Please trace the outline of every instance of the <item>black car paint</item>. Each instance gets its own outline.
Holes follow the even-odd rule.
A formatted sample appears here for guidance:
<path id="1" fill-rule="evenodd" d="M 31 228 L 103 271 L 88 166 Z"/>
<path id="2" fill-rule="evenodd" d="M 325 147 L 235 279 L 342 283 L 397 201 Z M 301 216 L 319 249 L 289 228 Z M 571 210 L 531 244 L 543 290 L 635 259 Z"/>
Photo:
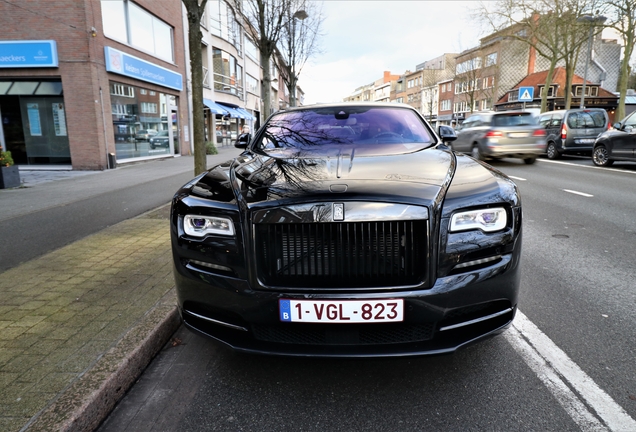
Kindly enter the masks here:
<path id="1" fill-rule="evenodd" d="M 187 326 L 242 351 L 274 354 L 328 356 L 387 356 L 449 353 L 460 347 L 500 332 L 511 323 L 516 307 L 520 274 L 519 267 L 521 244 L 521 204 L 515 184 L 494 168 L 465 156 L 455 154 L 440 142 L 428 148 L 424 146 L 405 154 L 394 154 L 388 149 L 376 149 L 370 155 L 359 154 L 346 160 L 348 167 L 337 178 L 335 166 L 347 152 L 302 158 L 283 152 L 274 157 L 253 150 L 252 145 L 236 159 L 217 166 L 180 189 L 174 197 L 171 215 L 171 234 L 179 307 Z M 249 235 L 252 214 L 257 210 L 292 204 L 335 200 L 342 202 L 361 200 L 426 206 L 430 210 L 428 247 L 430 270 L 427 279 L 417 286 L 402 286 L 383 290 L 361 289 L 287 289 L 263 286 L 254 272 L 254 241 Z M 453 323 L 452 313 L 480 305 L 496 310 L 510 308 L 509 313 L 474 327 L 446 331 L 444 338 L 437 333 L 432 341 L 378 346 L 319 346 L 267 343 L 253 338 L 250 326 L 260 324 L 278 325 L 278 300 L 282 298 L 343 299 L 381 299 L 397 297 L 405 298 L 405 321 L 410 323 L 433 322 L 437 329 L 444 323 Z M 455 210 L 502 204 L 508 212 L 510 224 L 504 231 L 488 234 L 478 231 L 448 233 L 449 220 Z M 209 236 L 203 239 L 187 238 L 182 229 L 182 214 L 209 214 L 211 208 L 215 215 L 231 218 L 238 231 L 235 237 Z M 486 253 L 500 254 L 503 258 L 496 263 L 462 272 L 452 272 L 456 263 L 482 257 Z M 192 263 L 197 261 L 212 261 L 231 270 L 225 271 L 205 269 Z M 214 324 L 200 317 L 210 317 L 249 331 Z M 346 192 L 332 193 L 331 187 L 346 184 Z"/>
<path id="2" fill-rule="evenodd" d="M 614 128 L 601 134 L 595 141 L 592 155 L 592 159 L 595 164 L 599 166 L 610 166 L 616 161 L 631 161 L 636 162 L 636 110 L 619 122 L 613 125 Z"/>

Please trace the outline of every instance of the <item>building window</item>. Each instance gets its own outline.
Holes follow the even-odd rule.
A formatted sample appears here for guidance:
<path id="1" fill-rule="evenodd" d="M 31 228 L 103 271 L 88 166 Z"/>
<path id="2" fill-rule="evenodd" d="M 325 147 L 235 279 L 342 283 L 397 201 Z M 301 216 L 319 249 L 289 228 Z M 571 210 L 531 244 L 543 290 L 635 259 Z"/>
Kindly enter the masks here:
<path id="1" fill-rule="evenodd" d="M 514 89 L 508 93 L 508 101 L 511 102 L 517 101 L 518 99 L 519 90 L 518 89 Z"/>
<path id="2" fill-rule="evenodd" d="M 141 104 L 141 112 L 144 113 L 157 113 L 157 103 L 143 102 Z"/>
<path id="3" fill-rule="evenodd" d="M 241 56 L 242 54 L 241 33 L 239 24 L 236 20 L 234 12 L 227 4 L 224 0 L 212 0 L 208 2 L 208 11 L 210 18 L 210 31 L 212 34 L 230 42 L 238 51 Z"/>
<path id="4" fill-rule="evenodd" d="M 485 58 L 485 67 L 487 67 L 498 64 L 497 63 L 497 52 L 492 52 L 494 53 L 488 54 Z"/>
<path id="5" fill-rule="evenodd" d="M 213 48 L 214 90 L 231 93 L 243 98 L 243 84 L 242 79 L 243 71 L 242 67 L 238 64 L 236 58 L 228 53 L 217 48 Z"/>
<path id="6" fill-rule="evenodd" d="M 550 86 L 548 90 L 547 98 L 548 97 L 554 97 L 556 92 L 556 86 Z M 539 96 L 542 97 L 544 93 L 545 86 L 542 86 L 540 87 Z"/>
<path id="7" fill-rule="evenodd" d="M 256 64 L 260 64 L 260 60 L 258 51 L 255 44 L 254 43 L 250 38 L 246 37 L 245 38 L 245 52 Z"/>
<path id="8" fill-rule="evenodd" d="M 585 91 L 585 96 L 588 97 L 590 96 L 594 97 L 598 96 L 598 87 L 594 86 L 586 86 Z M 575 89 L 575 95 L 576 97 L 580 97 L 582 95 L 583 91 L 583 87 L 581 86 L 576 86 Z"/>
<path id="9" fill-rule="evenodd" d="M 440 109 L 442 111 L 447 111 L 451 110 L 451 100 L 443 100 L 442 102 L 441 100 Z"/>
<path id="10" fill-rule="evenodd" d="M 135 96 L 135 92 L 133 87 L 121 84 L 112 83 L 111 86 L 111 95 L 123 96 L 124 97 L 134 98 Z"/>
<path id="11" fill-rule="evenodd" d="M 151 54 L 157 57 L 170 62 L 174 62 L 173 43 L 173 28 L 169 25 L 129 0 L 101 0 L 103 30 L 106 36 Z"/>
<path id="12" fill-rule="evenodd" d="M 259 81 L 255 78 L 248 74 L 246 74 L 246 89 L 247 91 L 256 95 L 260 95 L 259 87 Z"/>
<path id="13" fill-rule="evenodd" d="M 164 137 L 168 137 L 168 128 L 173 130 L 173 140 L 174 148 L 178 148 L 178 127 L 167 114 L 166 109 L 168 101 L 175 96 L 154 92 L 150 92 L 144 89 L 110 81 L 111 96 L 111 109 L 116 155 L 118 160 L 143 157 L 165 156 L 171 154 L 171 148 Z M 155 136 L 159 136 L 159 141 L 149 141 Z M 145 93 L 155 93 L 151 96 L 147 95 L 140 96 Z M 177 103 L 175 98 L 172 104 Z"/>

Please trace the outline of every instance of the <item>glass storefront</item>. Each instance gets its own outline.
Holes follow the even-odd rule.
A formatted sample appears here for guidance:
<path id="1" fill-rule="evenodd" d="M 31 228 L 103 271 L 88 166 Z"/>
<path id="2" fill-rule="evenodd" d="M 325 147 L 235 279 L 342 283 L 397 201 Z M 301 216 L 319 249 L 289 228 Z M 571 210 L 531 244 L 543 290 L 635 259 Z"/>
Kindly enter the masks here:
<path id="1" fill-rule="evenodd" d="M 115 142 L 116 156 L 118 161 L 135 158 L 142 158 L 178 154 L 179 150 L 179 130 L 177 106 L 177 100 L 175 96 L 162 93 L 140 87 L 110 81 L 110 90 L 111 108 Z"/>

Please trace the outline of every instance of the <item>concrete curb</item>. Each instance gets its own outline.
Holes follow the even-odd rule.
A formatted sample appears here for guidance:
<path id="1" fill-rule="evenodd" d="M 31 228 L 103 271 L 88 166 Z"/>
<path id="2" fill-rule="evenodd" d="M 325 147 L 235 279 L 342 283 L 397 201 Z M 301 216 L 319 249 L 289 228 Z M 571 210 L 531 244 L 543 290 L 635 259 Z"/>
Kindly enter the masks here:
<path id="1" fill-rule="evenodd" d="M 176 295 L 174 287 L 133 327 L 125 334 L 121 340 L 100 359 L 56 401 L 50 406 L 30 425 L 26 425 L 22 430 L 37 431 L 94 431 L 110 413 L 116 404 L 133 384 L 153 358 L 163 347 L 182 323 L 176 305 Z"/>

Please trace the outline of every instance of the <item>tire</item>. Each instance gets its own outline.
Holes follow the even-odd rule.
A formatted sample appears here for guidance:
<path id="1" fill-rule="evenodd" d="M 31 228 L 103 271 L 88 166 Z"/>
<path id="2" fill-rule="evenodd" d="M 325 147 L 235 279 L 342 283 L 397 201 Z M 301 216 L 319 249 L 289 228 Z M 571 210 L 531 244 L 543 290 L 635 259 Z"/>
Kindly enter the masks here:
<path id="1" fill-rule="evenodd" d="M 471 155 L 474 159 L 482 161 L 484 160 L 484 158 L 479 150 L 478 145 L 476 144 L 474 144 L 471 149 Z"/>
<path id="2" fill-rule="evenodd" d="M 547 158 L 552 160 L 559 159 L 561 156 L 556 147 L 555 143 L 551 142 L 549 142 L 546 149 Z"/>
<path id="3" fill-rule="evenodd" d="M 528 165 L 534 164 L 536 160 L 536 157 L 531 157 L 523 159 L 524 163 Z"/>
<path id="4" fill-rule="evenodd" d="M 595 165 L 603 167 L 607 167 L 612 165 L 614 161 L 609 158 L 609 152 L 604 145 L 599 145 L 594 148 L 592 155 L 592 160 Z"/>

